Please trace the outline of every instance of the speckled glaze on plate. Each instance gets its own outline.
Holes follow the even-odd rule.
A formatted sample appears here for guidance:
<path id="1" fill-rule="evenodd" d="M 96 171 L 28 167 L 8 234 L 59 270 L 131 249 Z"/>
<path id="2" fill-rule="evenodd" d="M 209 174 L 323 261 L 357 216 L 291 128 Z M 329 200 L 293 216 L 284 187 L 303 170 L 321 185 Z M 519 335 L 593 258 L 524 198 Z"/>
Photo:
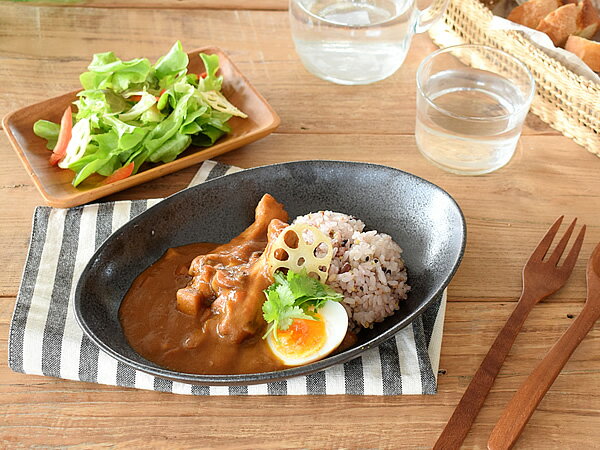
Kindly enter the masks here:
<path id="1" fill-rule="evenodd" d="M 461 210 L 452 197 L 440 188 L 414 175 L 392 168 L 372 164 L 332 161 L 301 161 L 254 168 L 212 180 L 177 193 L 144 212 L 115 232 L 96 252 L 84 270 L 78 283 L 74 298 L 76 318 L 86 335 L 103 350 L 118 360 L 146 373 L 176 381 L 199 384 L 226 385 L 263 383 L 316 372 L 332 365 L 344 362 L 385 341 L 414 320 L 446 287 L 460 264 L 466 241 L 466 226 Z M 122 300 L 134 279 L 169 248 L 196 242 L 226 242 L 238 234 L 252 222 L 255 207 L 264 193 L 269 193 L 284 204 L 291 218 L 318 210 L 332 210 L 356 216 L 365 222 L 367 228 L 390 234 L 403 249 L 411 287 L 408 298 L 394 315 L 370 329 L 361 331 L 357 344 L 345 351 L 308 365 L 274 372 L 233 375 L 202 375 L 177 372 L 160 367 L 137 354 L 127 343 L 118 318 L 118 311 Z"/>

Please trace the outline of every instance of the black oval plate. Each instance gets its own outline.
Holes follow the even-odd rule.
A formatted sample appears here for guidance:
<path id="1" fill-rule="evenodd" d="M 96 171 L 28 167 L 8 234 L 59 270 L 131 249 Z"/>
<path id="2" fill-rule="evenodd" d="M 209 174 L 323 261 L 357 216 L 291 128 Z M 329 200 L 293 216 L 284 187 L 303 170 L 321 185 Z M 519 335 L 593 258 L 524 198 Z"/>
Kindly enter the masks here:
<path id="1" fill-rule="evenodd" d="M 460 264 L 466 241 L 466 227 L 462 212 L 452 197 L 440 188 L 414 175 L 396 169 L 372 164 L 332 161 L 299 161 L 250 169 L 212 180 L 180 192 L 162 201 L 130 221 L 108 238 L 95 253 L 81 275 L 74 297 L 76 319 L 87 336 L 104 351 L 118 360 L 144 372 L 171 380 L 195 384 L 228 385 L 264 383 L 315 372 L 358 356 L 362 352 L 383 342 L 408 325 L 445 289 Z M 158 366 L 139 355 L 129 346 L 120 324 L 118 313 L 122 299 L 137 276 L 163 255 L 168 248 L 196 242 L 227 242 L 246 228 L 253 221 L 254 209 L 264 193 L 269 193 L 284 204 L 291 218 L 319 210 L 331 210 L 356 216 L 365 222 L 367 228 L 390 234 L 402 248 L 412 289 L 395 314 L 370 329 L 361 331 L 356 345 L 344 351 L 308 365 L 272 372 L 232 375 L 202 375 L 177 372 Z"/>

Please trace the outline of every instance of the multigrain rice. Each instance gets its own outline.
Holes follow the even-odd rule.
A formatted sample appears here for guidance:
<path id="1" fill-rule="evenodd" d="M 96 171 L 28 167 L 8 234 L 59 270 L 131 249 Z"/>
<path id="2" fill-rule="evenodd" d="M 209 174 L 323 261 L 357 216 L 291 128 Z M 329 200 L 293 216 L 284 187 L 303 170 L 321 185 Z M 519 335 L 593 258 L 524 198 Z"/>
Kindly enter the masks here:
<path id="1" fill-rule="evenodd" d="M 302 223 L 315 226 L 332 239 L 334 254 L 328 276 L 327 284 L 342 293 L 344 297 L 343 304 L 349 314 L 351 330 L 358 331 L 362 326 L 367 328 L 393 314 L 398 308 L 400 300 L 406 299 L 410 287 L 407 283 L 407 272 L 401 255 L 402 251 L 389 235 L 372 230 L 364 232 L 365 224 L 360 220 L 345 214 L 328 211 L 321 211 L 296 218 L 295 223 Z"/>

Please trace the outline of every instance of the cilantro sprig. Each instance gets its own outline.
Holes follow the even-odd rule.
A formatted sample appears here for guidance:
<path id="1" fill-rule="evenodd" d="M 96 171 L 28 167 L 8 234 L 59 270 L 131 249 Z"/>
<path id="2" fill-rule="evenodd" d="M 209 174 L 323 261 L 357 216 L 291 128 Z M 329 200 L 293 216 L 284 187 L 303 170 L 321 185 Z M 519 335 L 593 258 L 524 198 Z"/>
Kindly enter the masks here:
<path id="1" fill-rule="evenodd" d="M 328 301 L 334 301 L 338 302 L 343 299 L 343 295 L 337 292 L 330 287 L 311 277 L 303 269 L 299 274 L 290 270 L 285 274 L 279 270 L 274 275 L 275 282 L 264 291 L 267 298 L 262 307 L 264 320 L 270 325 L 262 339 L 265 339 L 272 331 L 277 341 L 277 330 L 286 331 L 295 319 L 318 320 L 315 313 Z"/>

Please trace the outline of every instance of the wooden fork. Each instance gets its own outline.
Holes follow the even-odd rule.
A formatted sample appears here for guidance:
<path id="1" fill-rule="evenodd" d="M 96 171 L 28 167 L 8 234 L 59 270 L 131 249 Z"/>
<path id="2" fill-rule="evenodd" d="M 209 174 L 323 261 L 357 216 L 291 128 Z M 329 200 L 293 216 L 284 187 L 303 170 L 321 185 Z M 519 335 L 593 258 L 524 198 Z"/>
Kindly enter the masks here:
<path id="1" fill-rule="evenodd" d="M 488 442 L 488 448 L 494 450 L 511 448 L 517 440 L 532 414 L 578 345 L 588 333 L 600 317 L 600 244 L 598 244 L 590 257 L 587 267 L 587 300 L 580 314 L 542 360 L 522 385 L 507 406 L 492 432 Z"/>
<path id="2" fill-rule="evenodd" d="M 435 450 L 448 450 L 459 449 L 484 402 L 498 373 L 524 322 L 532 308 L 540 301 L 560 289 L 565 283 L 572 271 L 580 251 L 585 233 L 585 225 L 583 226 L 562 265 L 558 264 L 576 224 L 576 219 L 572 222 L 547 261 L 543 261 L 561 224 L 564 216 L 557 219 L 537 246 L 524 267 L 522 276 L 523 282 L 522 294 L 514 310 L 495 340 L 460 401 L 454 412 L 434 446 Z"/>

